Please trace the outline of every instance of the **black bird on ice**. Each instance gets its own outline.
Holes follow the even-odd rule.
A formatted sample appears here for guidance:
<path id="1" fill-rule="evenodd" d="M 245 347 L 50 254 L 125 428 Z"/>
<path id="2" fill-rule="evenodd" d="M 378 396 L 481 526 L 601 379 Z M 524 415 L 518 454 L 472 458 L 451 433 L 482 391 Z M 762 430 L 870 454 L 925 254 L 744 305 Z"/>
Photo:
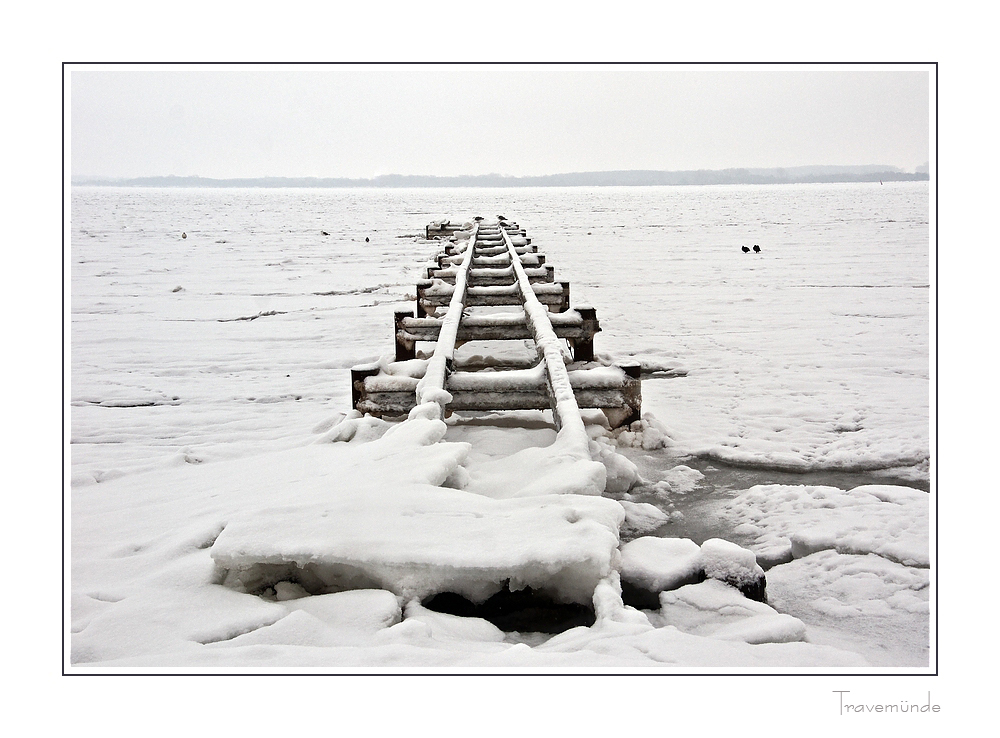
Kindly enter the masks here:
<path id="1" fill-rule="evenodd" d="M 746 246 L 744 244 L 741 248 L 744 253 L 749 253 L 750 249 Z"/>
<path id="2" fill-rule="evenodd" d="M 759 246 L 755 244 L 753 247 L 753 251 L 756 253 L 761 253 L 761 250 Z"/>

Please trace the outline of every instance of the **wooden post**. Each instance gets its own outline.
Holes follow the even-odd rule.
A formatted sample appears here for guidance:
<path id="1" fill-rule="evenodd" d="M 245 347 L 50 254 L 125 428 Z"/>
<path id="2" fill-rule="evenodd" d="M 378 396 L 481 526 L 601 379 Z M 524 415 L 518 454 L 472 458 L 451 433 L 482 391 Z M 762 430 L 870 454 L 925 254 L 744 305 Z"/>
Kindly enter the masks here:
<path id="1" fill-rule="evenodd" d="M 574 361 L 582 361 L 586 362 L 593 361 L 594 356 L 593 351 L 593 343 L 594 333 L 601 331 L 596 316 L 596 309 L 591 307 L 578 307 L 576 310 L 580 315 L 582 319 L 582 327 L 585 337 L 574 341 L 573 344 L 573 353 Z"/>
<path id="2" fill-rule="evenodd" d="M 624 372 L 626 376 L 626 384 L 624 388 L 624 395 L 631 409 L 631 413 L 627 416 L 622 424 L 626 426 L 641 419 L 641 382 L 640 378 L 641 370 L 641 365 L 637 362 L 622 363 L 618 365 Z"/>
<path id="3" fill-rule="evenodd" d="M 364 381 L 366 377 L 377 375 L 380 371 L 378 365 L 368 364 L 358 366 L 351 368 L 352 402 L 352 408 L 357 409 L 357 405 L 364 395 Z"/>
<path id="4" fill-rule="evenodd" d="M 410 360 L 415 358 L 415 341 L 411 341 L 400 338 L 405 331 L 403 323 L 404 319 L 413 316 L 410 311 L 395 311 L 394 316 L 395 360 L 400 361 Z"/>
<path id="5" fill-rule="evenodd" d="M 563 291 L 562 300 L 555 312 L 561 313 L 567 311 L 570 306 L 570 282 L 560 282 Z"/>
<path id="6" fill-rule="evenodd" d="M 416 296 L 417 302 L 415 314 L 418 318 L 423 317 L 427 317 L 428 314 L 424 306 L 424 294 L 427 289 L 432 286 L 433 282 L 430 280 L 422 280 L 416 284 Z"/>

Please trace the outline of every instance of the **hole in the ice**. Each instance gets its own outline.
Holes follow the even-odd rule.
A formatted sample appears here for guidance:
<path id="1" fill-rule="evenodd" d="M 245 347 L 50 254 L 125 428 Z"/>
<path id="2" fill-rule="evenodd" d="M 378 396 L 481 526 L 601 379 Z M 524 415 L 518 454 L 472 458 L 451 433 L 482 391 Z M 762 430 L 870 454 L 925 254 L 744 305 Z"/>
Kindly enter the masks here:
<path id="1" fill-rule="evenodd" d="M 560 633 L 578 626 L 591 627 L 596 621 L 593 609 L 583 604 L 557 602 L 543 592 L 534 590 L 529 587 L 516 591 L 511 591 L 505 582 L 504 588 L 483 603 L 477 605 L 460 595 L 449 592 L 439 593 L 423 601 L 422 605 L 430 610 L 462 617 L 475 617 L 487 620 L 505 632 L 534 633 Z"/>

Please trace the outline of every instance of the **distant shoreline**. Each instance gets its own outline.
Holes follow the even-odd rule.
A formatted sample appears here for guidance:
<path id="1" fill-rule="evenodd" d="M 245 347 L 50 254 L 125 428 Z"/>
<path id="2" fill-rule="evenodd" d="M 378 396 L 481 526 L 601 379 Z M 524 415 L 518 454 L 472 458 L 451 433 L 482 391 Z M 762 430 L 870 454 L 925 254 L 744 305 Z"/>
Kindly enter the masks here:
<path id="1" fill-rule="evenodd" d="M 500 187 L 643 186 L 684 185 L 767 184 L 844 183 L 900 181 L 929 181 L 927 172 L 905 172 L 897 168 L 874 165 L 845 167 L 823 166 L 786 168 L 667 171 L 636 170 L 574 173 L 517 177 L 494 174 L 453 176 L 405 175 L 382 175 L 368 179 L 295 177 L 228 178 L 219 179 L 196 176 L 162 176 L 131 178 L 73 177 L 70 184 L 77 186 L 155 187 L 350 188 L 465 187 L 495 188 Z"/>

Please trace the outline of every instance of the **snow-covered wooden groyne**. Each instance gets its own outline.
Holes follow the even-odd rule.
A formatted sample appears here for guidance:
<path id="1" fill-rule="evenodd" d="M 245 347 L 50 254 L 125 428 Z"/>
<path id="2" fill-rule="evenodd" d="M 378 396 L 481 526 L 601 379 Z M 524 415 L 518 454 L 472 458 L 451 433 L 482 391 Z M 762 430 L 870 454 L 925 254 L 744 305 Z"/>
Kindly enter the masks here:
<path id="1" fill-rule="evenodd" d="M 416 310 L 394 314 L 395 363 L 412 362 L 418 365 L 405 371 L 383 363 L 352 368 L 352 393 L 354 409 L 378 417 L 404 415 L 427 400 L 440 403 L 443 414 L 455 410 L 485 411 L 551 409 L 557 428 L 579 423 L 579 408 L 601 408 L 614 428 L 640 419 L 641 393 L 638 365 L 601 366 L 594 363 L 594 336 L 601 330 L 594 307 L 570 308 L 569 282 L 555 282 L 554 269 L 517 224 L 501 220 L 495 223 L 474 222 L 454 231 L 449 220 L 428 224 L 426 234 L 450 239 L 436 258 L 437 266 L 427 268 L 427 278 L 416 285 Z M 502 355 L 487 363 L 490 371 L 473 371 L 455 362 L 455 350 L 468 341 L 517 341 L 534 340 L 538 361 L 532 368 L 505 368 Z M 419 366 L 416 349 L 417 342 L 435 342 L 435 350 L 425 366 Z"/>

